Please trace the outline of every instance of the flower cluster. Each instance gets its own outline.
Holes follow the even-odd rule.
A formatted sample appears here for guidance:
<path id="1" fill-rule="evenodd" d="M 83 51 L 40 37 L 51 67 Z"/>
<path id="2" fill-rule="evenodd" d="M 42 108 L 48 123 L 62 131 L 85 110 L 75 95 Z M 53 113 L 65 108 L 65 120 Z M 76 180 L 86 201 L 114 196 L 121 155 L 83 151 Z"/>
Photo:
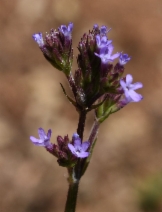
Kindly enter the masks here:
<path id="1" fill-rule="evenodd" d="M 72 90 L 75 100 L 71 99 L 66 93 L 62 85 L 62 87 L 64 92 L 68 99 L 76 108 L 80 114 L 82 111 L 87 112 L 95 108 L 96 120 L 101 123 L 111 114 L 119 110 L 131 102 L 138 102 L 143 99 L 142 95 L 137 93 L 136 90 L 143 87 L 142 83 L 138 82 L 133 84 L 133 77 L 129 74 L 123 77 L 125 66 L 132 58 L 127 54 L 116 52 L 118 53 L 113 53 L 114 47 L 111 40 L 109 40 L 107 34 L 111 30 L 104 26 L 99 27 L 96 23 L 88 34 L 85 33 L 82 37 L 78 45 L 79 55 L 78 53 L 77 61 L 78 67 L 73 76 L 71 70 L 73 58 L 72 37 L 73 23 L 69 23 L 69 26 L 61 25 L 57 30 L 51 29 L 50 34 L 47 33 L 43 39 L 42 33 L 33 34 L 33 37 L 39 46 L 45 57 L 55 68 L 64 72 L 68 80 Z M 51 131 L 50 129 L 46 135 L 43 129 L 39 128 L 38 133 L 40 138 L 38 139 L 31 136 L 30 139 L 36 145 L 43 146 L 51 153 L 57 157 L 60 165 L 65 166 L 73 166 L 76 162 L 76 158 L 85 158 L 89 156 L 90 142 L 82 142 L 78 134 L 74 134 L 71 143 L 67 135 L 63 138 L 60 136 L 57 137 L 57 144 L 50 144 Z"/>
<path id="2" fill-rule="evenodd" d="M 118 99 L 117 103 L 123 98 L 123 94 L 125 94 L 127 99 L 130 103 L 130 100 L 126 94 L 126 91 L 123 83 L 124 79 L 122 77 L 124 70 L 124 65 L 132 58 L 127 55 L 129 54 L 117 53 L 113 54 L 114 47 L 111 40 L 108 39 L 107 34 L 110 30 L 108 30 L 106 26 L 98 27 L 98 25 L 94 25 L 93 30 L 88 33 L 90 34 L 84 34 L 80 42 L 78 47 L 79 51 L 78 60 L 78 70 L 75 71 L 75 80 L 77 87 L 79 98 L 78 104 L 81 104 L 86 107 L 90 108 L 97 99 L 100 103 L 101 98 L 103 101 L 103 95 L 109 96 L 113 97 L 113 101 Z M 116 59 L 117 61 L 116 65 L 113 65 L 113 63 Z M 142 98 L 140 95 L 139 102 Z M 135 89 L 140 88 L 139 86 Z"/>
<path id="3" fill-rule="evenodd" d="M 74 133 L 72 137 L 72 141 L 69 140 L 68 136 L 64 136 L 64 138 L 63 138 L 60 136 L 57 137 L 57 145 L 50 142 L 51 136 L 52 131 L 49 128 L 47 135 L 46 134 L 44 130 L 45 129 L 39 128 L 38 131 L 39 139 L 36 138 L 32 136 L 30 136 L 30 141 L 31 139 L 32 143 L 38 146 L 42 146 L 46 148 L 47 152 L 48 151 L 56 157 L 58 158 L 58 162 L 60 166 L 70 167 L 75 165 L 77 161 L 77 158 L 85 158 L 89 156 L 89 152 L 87 152 L 88 148 L 90 144 L 88 141 L 82 142 L 77 133 Z"/>
<path id="4" fill-rule="evenodd" d="M 59 70 L 64 72 L 67 75 L 69 75 L 71 69 L 73 57 L 72 41 L 72 37 L 73 23 L 69 23 L 69 25 L 68 26 L 62 25 L 58 29 L 58 30 L 51 29 L 50 33 L 47 33 L 44 39 L 42 33 L 37 33 L 33 35 L 33 39 L 36 41 L 39 46 L 45 57 L 53 66 Z"/>

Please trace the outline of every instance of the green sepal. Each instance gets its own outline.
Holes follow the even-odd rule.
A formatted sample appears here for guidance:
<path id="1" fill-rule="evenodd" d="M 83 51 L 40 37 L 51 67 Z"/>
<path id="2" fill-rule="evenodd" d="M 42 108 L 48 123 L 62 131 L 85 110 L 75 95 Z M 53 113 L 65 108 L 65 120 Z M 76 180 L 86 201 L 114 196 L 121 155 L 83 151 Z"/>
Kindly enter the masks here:
<path id="1" fill-rule="evenodd" d="M 59 160 L 59 158 L 57 161 L 60 166 L 65 167 L 74 167 L 75 166 L 77 161 L 74 161 L 62 159 Z"/>
<path id="2" fill-rule="evenodd" d="M 93 105 L 86 111 L 92 111 L 90 110 L 95 109 L 99 107 L 103 104 L 106 99 L 106 96 L 99 104 Z"/>

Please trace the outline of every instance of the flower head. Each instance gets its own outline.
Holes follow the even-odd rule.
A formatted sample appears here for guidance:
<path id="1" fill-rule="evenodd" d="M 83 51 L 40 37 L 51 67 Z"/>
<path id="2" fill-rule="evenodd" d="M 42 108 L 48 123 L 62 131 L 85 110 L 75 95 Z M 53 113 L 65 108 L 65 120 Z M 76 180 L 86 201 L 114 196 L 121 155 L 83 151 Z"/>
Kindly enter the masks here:
<path id="1" fill-rule="evenodd" d="M 139 82 L 132 84 L 133 79 L 132 75 L 128 74 L 126 77 L 126 78 L 125 82 L 122 78 L 122 80 L 120 80 L 120 84 L 122 88 L 124 91 L 124 92 L 126 99 L 125 101 L 129 103 L 130 102 L 138 102 L 142 100 L 143 98 L 143 96 L 142 95 L 135 92 L 135 90 L 136 90 L 143 87 L 143 84 Z"/>
<path id="2" fill-rule="evenodd" d="M 36 138 L 32 136 L 30 136 L 30 140 L 36 145 L 39 146 L 43 146 L 49 148 L 52 144 L 50 143 L 51 133 L 52 133 L 51 129 L 49 129 L 47 135 L 46 134 L 43 128 L 39 128 L 38 131 L 39 139 Z"/>
<path id="3" fill-rule="evenodd" d="M 86 152 L 90 144 L 90 143 L 86 141 L 86 142 L 81 143 L 81 139 L 80 139 L 78 134 L 76 133 L 73 134 L 74 145 L 73 145 L 69 143 L 68 146 L 68 147 L 72 153 L 74 155 L 79 158 L 84 158 L 89 156 L 89 152 Z"/>
<path id="4" fill-rule="evenodd" d="M 42 33 L 37 33 L 32 36 L 39 46 L 39 47 L 43 53 L 44 56 L 47 60 L 49 62 L 56 68 L 61 71 L 62 71 L 68 76 L 70 72 L 72 64 L 73 57 L 72 40 L 72 35 L 71 35 L 73 27 L 73 23 L 69 23 L 69 25 L 68 26 L 64 25 L 62 25 L 57 29 L 59 30 L 51 29 L 49 33 L 46 33 L 45 37 L 43 39 Z"/>
<path id="5" fill-rule="evenodd" d="M 61 25 L 60 29 L 59 27 L 60 33 L 61 31 L 63 35 L 67 38 L 71 39 L 71 35 L 73 28 L 73 23 L 69 23 L 68 27 L 65 25 Z"/>
<path id="6" fill-rule="evenodd" d="M 44 42 L 43 38 L 42 33 L 35 33 L 37 34 L 33 34 L 33 36 L 32 36 L 35 41 L 36 41 L 39 46 L 39 47 L 43 47 L 44 46 Z"/>
<path id="7" fill-rule="evenodd" d="M 127 55 L 129 54 L 123 54 L 121 53 L 119 57 L 119 61 L 120 65 L 124 65 L 132 58 Z"/>

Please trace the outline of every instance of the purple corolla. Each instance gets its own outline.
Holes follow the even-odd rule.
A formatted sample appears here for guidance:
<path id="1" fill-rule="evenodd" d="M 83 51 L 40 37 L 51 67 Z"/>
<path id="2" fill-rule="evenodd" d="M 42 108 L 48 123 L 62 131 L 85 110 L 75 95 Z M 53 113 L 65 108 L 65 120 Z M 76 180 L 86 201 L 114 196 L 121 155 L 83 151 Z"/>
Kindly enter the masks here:
<path id="1" fill-rule="evenodd" d="M 129 54 L 123 54 L 121 53 L 119 57 L 119 61 L 120 65 L 124 65 L 132 58 L 127 55 Z"/>
<path id="2" fill-rule="evenodd" d="M 97 46 L 100 50 L 101 49 L 107 46 L 111 43 L 112 43 L 112 40 L 108 40 L 107 37 L 108 36 L 103 36 L 101 37 L 100 35 L 96 35 L 96 40 Z"/>
<path id="3" fill-rule="evenodd" d="M 62 33 L 65 37 L 70 39 L 71 38 L 71 34 L 73 29 L 73 23 L 69 23 L 69 25 L 68 26 L 64 25 L 61 25 L 60 29 L 59 27 L 60 32 L 62 32 Z"/>
<path id="4" fill-rule="evenodd" d="M 143 87 L 143 84 L 139 82 L 132 84 L 133 79 L 132 75 L 129 74 L 127 75 L 125 80 L 121 79 L 123 80 L 120 80 L 120 84 L 122 88 L 124 91 L 124 92 L 126 99 L 127 102 L 138 102 L 142 100 L 143 98 L 143 96 L 142 95 L 135 92 L 135 90 L 136 90 Z"/>
<path id="5" fill-rule="evenodd" d="M 42 33 L 39 33 L 35 34 L 32 36 L 35 41 L 36 41 L 39 46 L 39 47 L 43 47 L 44 46 L 44 42 L 43 38 Z"/>
<path id="6" fill-rule="evenodd" d="M 30 136 L 30 139 L 33 143 L 34 144 L 38 146 L 43 146 L 48 148 L 49 147 L 53 144 L 50 143 L 51 134 L 52 132 L 50 128 L 48 131 L 46 136 L 46 134 L 43 128 L 39 128 L 38 131 L 39 139 L 36 138 L 32 136 Z"/>
<path id="7" fill-rule="evenodd" d="M 120 53 L 117 53 L 112 55 L 113 50 L 114 48 L 112 44 L 108 44 L 110 45 L 104 47 L 101 49 L 99 54 L 97 53 L 94 54 L 99 57 L 100 57 L 103 64 L 105 64 L 109 62 L 113 62 L 113 60 L 119 57 Z"/>
<path id="8" fill-rule="evenodd" d="M 89 152 L 86 152 L 90 144 L 88 141 L 81 143 L 81 139 L 80 139 L 78 134 L 76 133 L 73 134 L 73 139 L 74 145 L 70 143 L 69 142 L 68 147 L 72 153 L 74 155 L 79 158 L 84 158 L 89 156 Z"/>
<path id="9" fill-rule="evenodd" d="M 108 29 L 107 28 L 107 27 L 103 25 L 102 27 L 101 25 L 100 32 L 101 37 L 102 36 L 107 34 L 111 29 L 112 28 Z"/>

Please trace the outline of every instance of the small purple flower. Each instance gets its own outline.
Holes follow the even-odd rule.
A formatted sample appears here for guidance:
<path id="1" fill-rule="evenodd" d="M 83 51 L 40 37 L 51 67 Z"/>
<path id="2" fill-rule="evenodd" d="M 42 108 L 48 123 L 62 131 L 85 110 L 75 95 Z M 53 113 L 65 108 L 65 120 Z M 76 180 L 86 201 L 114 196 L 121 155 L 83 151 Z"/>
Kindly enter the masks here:
<path id="1" fill-rule="evenodd" d="M 123 66 L 124 65 L 132 58 L 127 55 L 129 54 L 122 54 L 121 52 L 119 59 L 119 64 Z"/>
<path id="2" fill-rule="evenodd" d="M 36 145 L 39 146 L 43 146 L 49 148 L 50 148 L 52 144 L 50 143 L 51 133 L 52 133 L 51 129 L 49 129 L 47 135 L 46 134 L 44 130 L 45 129 L 39 128 L 38 130 L 38 134 L 40 139 L 38 139 L 32 136 L 30 136 L 30 140 Z"/>
<path id="3" fill-rule="evenodd" d="M 79 135 L 76 133 L 74 133 L 72 137 L 72 140 L 79 139 Z"/>
<path id="4" fill-rule="evenodd" d="M 102 27 L 101 25 L 100 31 L 100 35 L 103 36 L 107 34 L 111 29 L 112 28 L 108 29 L 107 28 L 107 27 L 103 25 Z"/>
<path id="5" fill-rule="evenodd" d="M 73 23 L 69 23 L 68 27 L 65 25 L 60 25 L 62 26 L 58 29 L 63 33 L 64 36 L 70 39 L 71 38 L 71 34 L 73 29 Z"/>
<path id="6" fill-rule="evenodd" d="M 102 37 L 99 35 L 97 35 L 96 38 L 97 47 L 100 49 L 103 49 L 101 48 L 108 46 L 111 42 L 112 44 L 112 40 L 108 40 L 107 37 L 108 36 L 102 36 Z"/>
<path id="7" fill-rule="evenodd" d="M 36 33 L 38 34 L 33 34 L 33 36 L 32 36 L 35 41 L 36 41 L 39 46 L 39 47 L 43 47 L 44 46 L 44 42 L 43 38 L 42 33 Z"/>
<path id="8" fill-rule="evenodd" d="M 101 25 L 100 32 L 101 35 L 106 35 L 107 31 L 108 33 L 107 27 L 103 25 L 102 27 Z"/>
<path id="9" fill-rule="evenodd" d="M 73 134 L 74 145 L 73 145 L 69 143 L 68 146 L 68 147 L 72 153 L 74 155 L 79 158 L 84 158 L 89 156 L 89 152 L 86 152 L 86 151 L 88 148 L 90 144 L 88 141 L 81 143 L 81 139 L 80 139 L 78 134 L 76 133 Z"/>
<path id="10" fill-rule="evenodd" d="M 120 53 L 117 53 L 113 55 L 111 55 L 113 51 L 114 48 L 112 44 L 108 44 L 110 45 L 104 47 L 104 48 L 101 49 L 99 54 L 97 53 L 94 54 L 99 57 L 100 57 L 103 64 L 105 64 L 109 62 L 113 62 L 113 60 L 119 57 Z"/>
<path id="11" fill-rule="evenodd" d="M 126 78 L 125 82 L 122 78 L 122 80 L 120 80 L 120 84 L 122 88 L 124 91 L 125 96 L 126 98 L 125 100 L 127 103 L 132 102 L 138 102 L 142 100 L 143 98 L 143 96 L 142 95 L 135 92 L 135 90 L 143 87 L 143 84 L 139 82 L 132 84 L 133 79 L 132 75 L 128 74 L 126 77 Z"/>
<path id="12" fill-rule="evenodd" d="M 98 24 L 94 24 L 93 29 L 98 29 L 99 28 Z"/>

